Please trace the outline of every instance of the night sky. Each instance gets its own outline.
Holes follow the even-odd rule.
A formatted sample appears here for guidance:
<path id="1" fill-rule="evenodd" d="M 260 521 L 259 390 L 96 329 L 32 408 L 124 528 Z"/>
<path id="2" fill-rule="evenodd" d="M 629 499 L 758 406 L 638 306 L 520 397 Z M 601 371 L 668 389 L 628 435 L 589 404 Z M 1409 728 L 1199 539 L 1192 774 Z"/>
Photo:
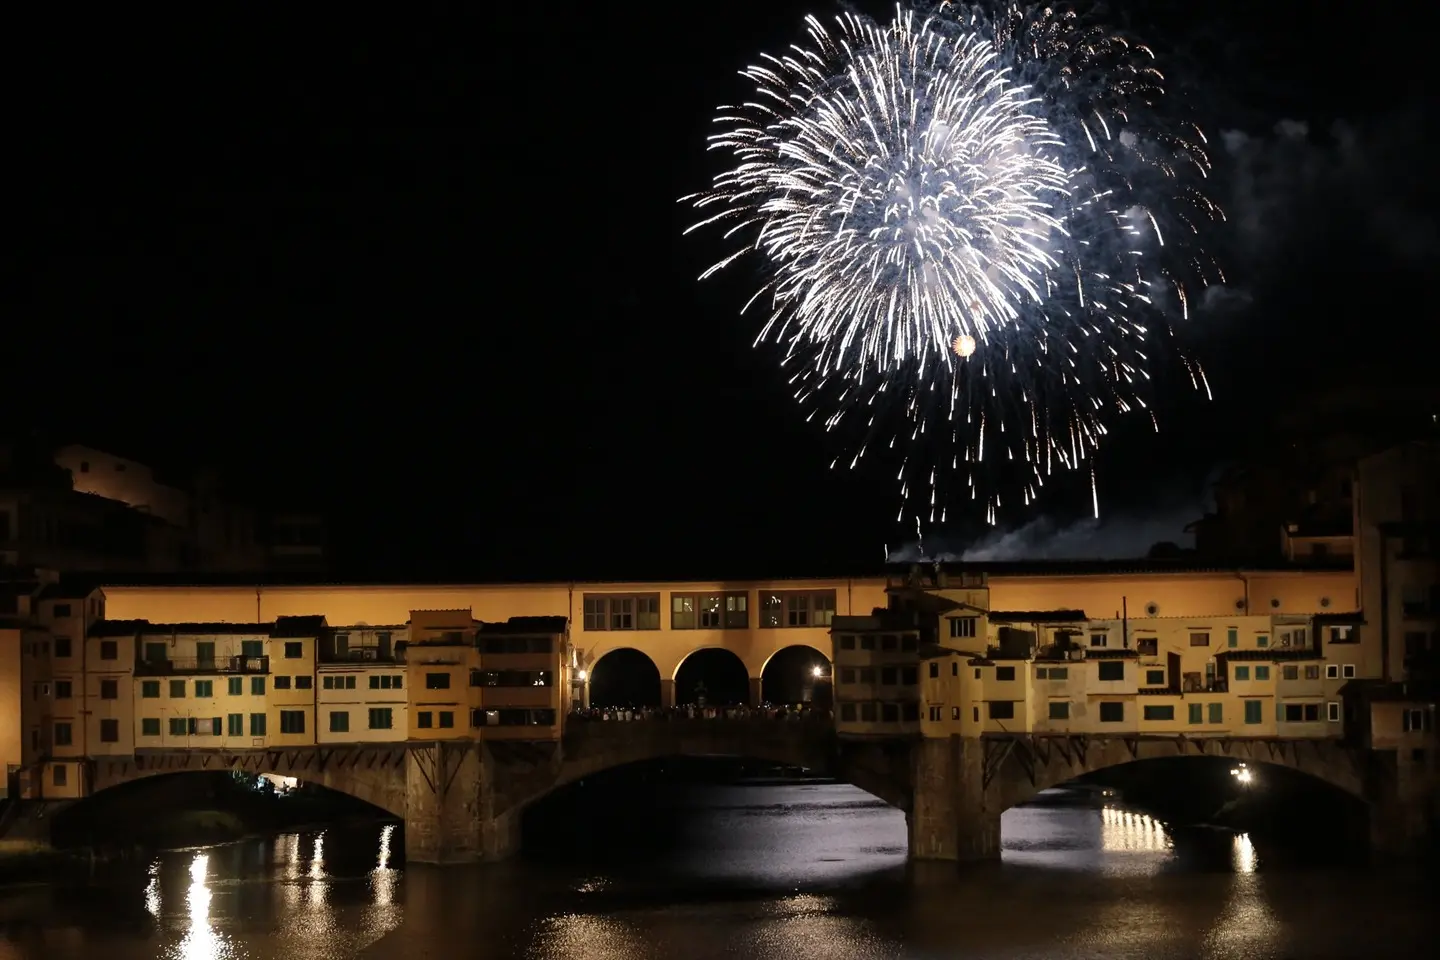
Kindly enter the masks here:
<path id="1" fill-rule="evenodd" d="M 758 276 L 753 266 L 701 285 L 695 277 L 727 250 L 715 235 L 680 238 L 691 216 L 675 199 L 705 186 L 719 161 L 703 152 L 713 107 L 745 92 L 736 72 L 759 53 L 798 40 L 801 16 L 838 10 L 827 1 L 745 0 L 727 4 L 552 4 L 495 6 L 492 19 L 452 20 L 206 13 L 176 24 L 127 8 L 123 19 L 57 23 L 13 40 L 25 81 L 12 89 L 11 146 L 25 173 L 12 176 L 10 223 L 23 302 L 8 313 L 10 426 L 176 465 L 216 462 L 253 495 L 312 502 L 328 511 L 349 572 L 365 574 L 586 577 L 789 574 L 874 569 L 909 533 L 894 526 L 895 491 L 883 471 L 830 472 L 836 449 L 796 412 L 770 351 L 752 348 L 756 320 L 737 314 Z M 1139 423 L 1120 429 L 1100 468 L 1104 511 L 1128 516 L 1193 500 L 1217 462 L 1280 442 L 1266 418 L 1314 391 L 1433 372 L 1434 163 L 1436 82 L 1422 47 L 1437 15 L 1374 3 L 1328 20 L 1302 2 L 1124 3 L 1130 24 L 1156 47 L 1172 87 L 1204 121 L 1218 167 L 1211 192 L 1231 217 L 1212 244 L 1228 274 L 1188 343 L 1208 369 L 1218 400 L 1207 405 L 1182 383 L 1164 395 L 1161 437 Z M 1075 509 L 1063 488 L 1034 515 Z"/>

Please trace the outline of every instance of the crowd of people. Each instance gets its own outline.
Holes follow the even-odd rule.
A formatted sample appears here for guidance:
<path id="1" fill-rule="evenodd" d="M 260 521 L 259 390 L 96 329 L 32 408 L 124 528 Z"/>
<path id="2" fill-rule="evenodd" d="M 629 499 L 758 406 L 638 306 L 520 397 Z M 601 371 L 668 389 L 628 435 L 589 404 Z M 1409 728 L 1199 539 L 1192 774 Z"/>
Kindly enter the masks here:
<path id="1" fill-rule="evenodd" d="M 692 703 L 667 708 L 648 706 L 617 706 L 576 709 L 569 714 L 572 721 L 620 722 L 688 720 L 806 720 L 829 719 L 829 712 L 810 703 L 792 704 L 729 705 L 721 706 L 698 703 Z"/>

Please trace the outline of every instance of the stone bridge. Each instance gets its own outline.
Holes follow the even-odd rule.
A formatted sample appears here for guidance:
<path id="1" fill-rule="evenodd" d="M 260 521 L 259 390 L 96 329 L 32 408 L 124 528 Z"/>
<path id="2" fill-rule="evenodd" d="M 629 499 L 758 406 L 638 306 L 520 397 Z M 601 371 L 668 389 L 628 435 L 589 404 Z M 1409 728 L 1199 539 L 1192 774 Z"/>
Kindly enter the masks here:
<path id="1" fill-rule="evenodd" d="M 1293 739 L 1235 737 L 1016 735 L 921 740 L 914 745 L 914 775 L 909 819 L 911 856 L 924 859 L 990 859 L 999 855 L 1001 813 L 1034 797 L 1039 791 L 1106 768 L 1145 760 L 1178 757 L 1210 757 L 1255 765 L 1282 766 L 1306 774 L 1372 805 L 1372 837 L 1383 846 L 1393 845 L 1383 836 L 1391 818 L 1380 811 L 1391 809 L 1394 755 L 1354 748 L 1334 739 Z"/>
<path id="2" fill-rule="evenodd" d="M 572 722 L 561 741 L 455 741 L 313 746 L 256 750 L 140 750 L 135 756 L 92 758 L 90 778 L 92 794 L 143 778 L 190 772 L 241 771 L 289 776 L 355 796 L 405 821 L 407 858 L 421 863 L 503 858 L 518 848 L 520 819 L 526 808 L 558 788 L 615 767 L 669 757 L 740 757 L 800 767 L 849 781 L 899 809 L 910 804 L 911 748 L 909 741 L 851 744 L 838 742 L 827 720 L 741 719 Z"/>
<path id="3" fill-rule="evenodd" d="M 407 858 L 419 862 L 458 862 L 504 858 L 518 849 L 523 810 L 560 787 L 622 765 L 669 757 L 741 757 L 800 767 L 847 781 L 907 813 L 912 857 L 966 861 L 999 857 L 999 815 L 1045 788 L 1118 764 L 1175 756 L 1213 757 L 1293 768 L 1370 802 L 1376 843 L 1403 846 L 1411 832 L 1407 811 L 1395 802 L 1393 755 L 1350 748 L 1337 741 L 1156 736 L 988 735 L 982 738 L 841 740 L 824 720 L 659 720 L 572 722 L 561 741 L 456 741 L 320 746 L 249 751 L 159 751 L 92 760 L 92 789 L 96 792 L 137 778 L 183 772 L 241 770 L 290 776 L 351 794 L 405 820 Z"/>

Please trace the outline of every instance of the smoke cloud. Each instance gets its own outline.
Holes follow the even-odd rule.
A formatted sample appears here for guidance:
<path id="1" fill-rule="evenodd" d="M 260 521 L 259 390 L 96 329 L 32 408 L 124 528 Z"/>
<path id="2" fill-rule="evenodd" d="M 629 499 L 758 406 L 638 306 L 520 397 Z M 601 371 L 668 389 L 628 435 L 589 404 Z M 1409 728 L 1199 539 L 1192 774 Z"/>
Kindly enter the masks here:
<path id="1" fill-rule="evenodd" d="M 1440 230 L 1423 195 L 1429 188 L 1420 166 L 1428 152 L 1428 125 L 1416 116 L 1399 115 L 1364 123 L 1337 121 L 1319 132 L 1304 120 L 1282 119 L 1262 136 L 1237 130 L 1223 130 L 1221 137 L 1230 164 L 1222 173 L 1229 184 L 1229 196 L 1220 198 L 1229 218 L 1239 270 L 1253 276 L 1267 268 L 1291 262 L 1297 246 L 1312 248 L 1343 232 L 1345 247 L 1354 250 L 1358 246 L 1403 262 L 1415 263 L 1440 253 Z"/>
<path id="2" fill-rule="evenodd" d="M 1063 524 L 1049 517 L 1042 517 L 1011 531 L 997 532 L 968 543 L 946 542 L 910 544 L 891 553 L 891 562 L 941 561 L 946 562 L 983 562 L 1029 560 L 1113 560 L 1145 557 L 1156 544 L 1171 543 L 1182 549 L 1193 548 L 1193 537 L 1183 530 L 1203 514 L 1203 505 L 1196 503 L 1138 514 L 1119 515 Z"/>

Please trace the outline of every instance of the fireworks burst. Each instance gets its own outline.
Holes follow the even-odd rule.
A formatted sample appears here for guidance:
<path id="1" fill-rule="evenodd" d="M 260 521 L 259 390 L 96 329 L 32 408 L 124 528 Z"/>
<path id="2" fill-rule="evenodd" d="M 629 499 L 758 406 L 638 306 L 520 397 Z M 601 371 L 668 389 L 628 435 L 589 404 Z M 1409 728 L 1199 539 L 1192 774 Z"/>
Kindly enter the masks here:
<path id="1" fill-rule="evenodd" d="M 1209 171 L 1199 129 L 1164 123 L 1162 80 L 1149 50 L 1064 10 L 1009 7 L 993 18 L 978 7 L 946 2 L 927 14 L 900 7 L 888 25 L 844 12 L 831 29 L 807 17 L 809 43 L 744 70 L 756 96 L 740 106 L 721 108 L 711 145 L 734 159 L 709 190 L 688 198 L 706 217 L 691 230 L 717 224 L 746 244 L 701 275 L 706 278 L 753 250 L 764 256 L 769 278 L 749 303 L 767 299 L 771 313 L 758 338 L 782 343 L 796 398 L 830 429 L 855 421 L 865 434 L 844 462 L 854 467 L 869 450 L 900 448 L 901 519 L 942 523 L 962 478 L 965 499 L 983 504 L 989 521 L 1012 492 L 1029 504 L 1057 469 L 1085 470 L 1094 482 L 1093 455 L 1115 414 L 1149 408 L 1144 396 L 1173 314 L 1185 315 L 1188 284 L 1206 282 L 1207 263 L 1198 252 L 1200 224 L 1221 214 L 1193 184 Z M 1197 388 L 1205 382 L 1198 366 L 1187 365 Z"/>

